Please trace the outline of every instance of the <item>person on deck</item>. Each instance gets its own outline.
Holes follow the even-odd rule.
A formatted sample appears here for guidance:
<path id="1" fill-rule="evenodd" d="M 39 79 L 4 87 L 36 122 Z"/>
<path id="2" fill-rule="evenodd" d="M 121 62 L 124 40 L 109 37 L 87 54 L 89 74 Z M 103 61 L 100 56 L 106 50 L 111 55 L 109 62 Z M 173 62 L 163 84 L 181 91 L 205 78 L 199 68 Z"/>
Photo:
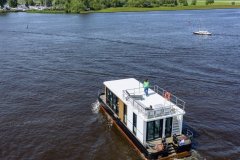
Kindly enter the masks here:
<path id="1" fill-rule="evenodd" d="M 143 84 L 145 95 L 148 96 L 148 94 L 149 82 L 147 78 L 146 81 L 145 79 Z"/>

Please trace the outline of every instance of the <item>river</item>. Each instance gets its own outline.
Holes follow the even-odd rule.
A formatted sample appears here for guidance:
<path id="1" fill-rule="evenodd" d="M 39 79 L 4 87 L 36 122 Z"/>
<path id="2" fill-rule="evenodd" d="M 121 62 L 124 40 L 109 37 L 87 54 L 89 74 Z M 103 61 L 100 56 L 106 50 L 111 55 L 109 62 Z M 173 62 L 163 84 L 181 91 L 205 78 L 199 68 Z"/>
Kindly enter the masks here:
<path id="1" fill-rule="evenodd" d="M 240 129 L 240 42 L 240 9 L 235 9 L 217 10 L 167 11 L 155 12 L 82 14 L 41 14 L 19 13 L 0 14 L 0 143 L 0 159 L 6 160 L 21 159 L 45 160 L 64 159 L 130 160 L 141 159 L 124 138 L 109 123 L 104 115 L 92 112 L 92 103 L 96 101 L 98 90 L 103 87 L 103 81 L 124 78 L 133 77 L 141 81 L 148 77 L 151 84 L 156 84 L 172 92 L 186 102 L 186 114 L 183 121 L 195 131 L 194 147 L 199 159 L 216 160 L 226 159 L 235 160 L 240 159 L 240 141 L 239 137 Z M 191 33 L 200 29 L 207 30 L 214 34 L 211 36 L 196 36 Z"/>

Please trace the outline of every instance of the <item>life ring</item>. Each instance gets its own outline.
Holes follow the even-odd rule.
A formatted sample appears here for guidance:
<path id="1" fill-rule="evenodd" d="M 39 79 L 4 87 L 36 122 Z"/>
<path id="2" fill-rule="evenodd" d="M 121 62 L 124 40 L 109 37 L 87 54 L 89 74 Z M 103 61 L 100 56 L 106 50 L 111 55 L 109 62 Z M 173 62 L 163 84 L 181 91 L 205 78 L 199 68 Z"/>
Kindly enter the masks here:
<path id="1" fill-rule="evenodd" d="M 171 98 L 171 94 L 169 92 L 165 91 L 164 95 L 164 99 L 165 98 L 168 100 L 172 99 Z"/>

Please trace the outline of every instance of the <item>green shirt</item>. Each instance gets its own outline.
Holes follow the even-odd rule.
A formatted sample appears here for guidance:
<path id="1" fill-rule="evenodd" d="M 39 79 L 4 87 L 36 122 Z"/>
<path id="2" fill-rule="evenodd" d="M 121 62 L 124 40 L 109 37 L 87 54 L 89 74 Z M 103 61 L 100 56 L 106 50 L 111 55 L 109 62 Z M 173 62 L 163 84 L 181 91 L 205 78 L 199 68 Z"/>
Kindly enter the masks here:
<path id="1" fill-rule="evenodd" d="M 145 88 L 149 88 L 149 82 L 148 81 L 144 81 L 143 86 Z"/>

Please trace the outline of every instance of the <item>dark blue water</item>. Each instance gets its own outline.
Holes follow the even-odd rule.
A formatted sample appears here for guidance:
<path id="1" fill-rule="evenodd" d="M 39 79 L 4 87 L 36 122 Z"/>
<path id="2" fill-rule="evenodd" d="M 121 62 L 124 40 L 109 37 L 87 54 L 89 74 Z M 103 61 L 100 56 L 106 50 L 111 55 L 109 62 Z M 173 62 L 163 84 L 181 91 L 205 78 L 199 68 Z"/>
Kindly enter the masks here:
<path id="1" fill-rule="evenodd" d="M 102 88 L 102 82 L 108 80 L 131 77 L 141 80 L 148 78 L 152 84 L 156 84 L 174 93 L 186 101 L 186 110 L 185 123 L 193 128 L 198 135 L 195 139 L 195 147 L 199 159 L 227 159 L 236 160 L 240 158 L 240 116 L 240 28 L 240 11 L 236 9 L 229 9 L 225 10 L 187 11 L 172 11 L 133 13 L 122 13 L 71 15 L 13 13 L 0 15 L 0 159 L 50 159 L 130 159 L 141 159 L 124 138 L 114 128 L 109 127 L 109 123 L 103 114 L 93 114 L 91 104 L 96 100 L 98 90 Z M 212 32 L 214 36 L 196 36 L 191 33 L 200 29 Z"/>

